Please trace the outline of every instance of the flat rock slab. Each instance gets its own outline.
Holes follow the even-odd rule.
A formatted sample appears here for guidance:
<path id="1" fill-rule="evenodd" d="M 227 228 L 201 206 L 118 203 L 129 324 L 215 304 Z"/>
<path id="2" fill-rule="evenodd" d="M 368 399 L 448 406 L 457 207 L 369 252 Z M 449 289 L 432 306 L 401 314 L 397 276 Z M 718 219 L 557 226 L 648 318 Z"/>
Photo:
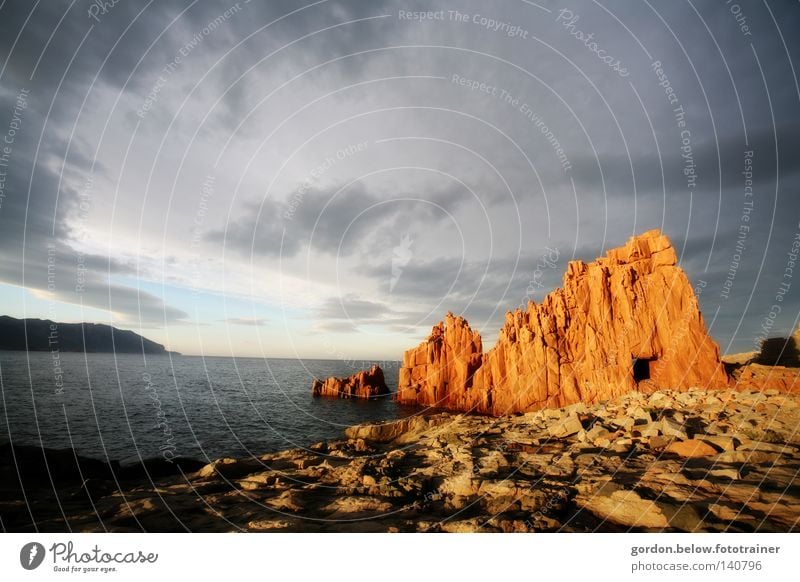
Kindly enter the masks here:
<path id="1" fill-rule="evenodd" d="M 714 447 L 701 440 L 691 439 L 690 440 L 673 442 L 666 447 L 666 452 L 674 453 L 682 457 L 704 457 L 716 455 L 718 452 Z"/>

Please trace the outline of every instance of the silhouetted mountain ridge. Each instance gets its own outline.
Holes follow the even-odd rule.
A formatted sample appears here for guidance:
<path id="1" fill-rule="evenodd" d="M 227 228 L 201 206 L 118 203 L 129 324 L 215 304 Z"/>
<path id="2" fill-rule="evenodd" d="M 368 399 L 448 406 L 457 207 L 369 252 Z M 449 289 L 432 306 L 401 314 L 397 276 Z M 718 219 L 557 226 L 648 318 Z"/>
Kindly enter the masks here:
<path id="1" fill-rule="evenodd" d="M 163 345 L 148 339 L 132 331 L 119 329 L 105 324 L 85 323 L 60 323 L 49 320 L 35 319 L 19 319 L 8 316 L 0 316 L 0 350 L 39 351 L 58 350 L 64 352 L 165 354 L 169 353 Z"/>

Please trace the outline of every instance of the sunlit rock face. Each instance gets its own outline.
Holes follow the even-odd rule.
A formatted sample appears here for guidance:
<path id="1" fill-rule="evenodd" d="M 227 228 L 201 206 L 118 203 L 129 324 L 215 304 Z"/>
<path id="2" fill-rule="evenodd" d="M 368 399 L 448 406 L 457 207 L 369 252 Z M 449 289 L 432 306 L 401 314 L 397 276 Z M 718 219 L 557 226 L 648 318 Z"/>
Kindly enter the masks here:
<path id="1" fill-rule="evenodd" d="M 400 372 L 397 397 L 399 402 L 500 415 L 563 406 L 578 402 L 595 403 L 636 389 L 647 392 L 661 388 L 685 390 L 690 387 L 721 388 L 729 385 L 716 342 L 708 335 L 694 289 L 677 262 L 675 251 L 668 238 L 655 229 L 630 239 L 625 245 L 590 263 L 570 261 L 561 288 L 552 292 L 540 303 L 529 302 L 526 309 L 507 313 L 495 347 L 483 354 L 480 334 L 472 330 L 465 319 L 448 313 L 444 321 L 434 326 L 431 335 L 417 347 L 406 351 Z"/>

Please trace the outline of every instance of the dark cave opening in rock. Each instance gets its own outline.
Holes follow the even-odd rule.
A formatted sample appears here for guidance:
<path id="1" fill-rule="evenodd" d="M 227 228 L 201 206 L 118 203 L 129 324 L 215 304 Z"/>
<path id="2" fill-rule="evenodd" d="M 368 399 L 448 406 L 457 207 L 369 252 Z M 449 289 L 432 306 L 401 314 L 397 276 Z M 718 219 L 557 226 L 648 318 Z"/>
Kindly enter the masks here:
<path id="1" fill-rule="evenodd" d="M 637 358 L 633 358 L 632 365 L 634 381 L 637 383 L 651 379 L 651 364 L 655 362 L 655 359 Z"/>

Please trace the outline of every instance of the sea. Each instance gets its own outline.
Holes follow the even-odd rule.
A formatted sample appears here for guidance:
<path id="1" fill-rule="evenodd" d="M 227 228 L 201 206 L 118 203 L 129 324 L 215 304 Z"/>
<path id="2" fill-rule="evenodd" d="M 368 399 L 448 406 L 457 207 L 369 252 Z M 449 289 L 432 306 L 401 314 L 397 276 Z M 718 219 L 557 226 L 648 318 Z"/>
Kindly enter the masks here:
<path id="1" fill-rule="evenodd" d="M 319 441 L 342 438 L 344 429 L 352 424 L 400 418 L 422 412 L 416 408 L 399 405 L 389 396 L 370 401 L 320 398 L 311 397 L 312 379 L 348 375 L 370 366 L 371 362 L 318 360 L 204 357 L 169 355 L 60 353 L 56 360 L 50 352 L 0 352 L 0 443 L 74 449 L 79 455 L 126 464 L 147 459 L 185 457 L 202 460 L 224 457 L 248 457 L 290 448 L 305 447 Z M 399 362 L 380 362 L 390 390 L 396 392 Z"/>

